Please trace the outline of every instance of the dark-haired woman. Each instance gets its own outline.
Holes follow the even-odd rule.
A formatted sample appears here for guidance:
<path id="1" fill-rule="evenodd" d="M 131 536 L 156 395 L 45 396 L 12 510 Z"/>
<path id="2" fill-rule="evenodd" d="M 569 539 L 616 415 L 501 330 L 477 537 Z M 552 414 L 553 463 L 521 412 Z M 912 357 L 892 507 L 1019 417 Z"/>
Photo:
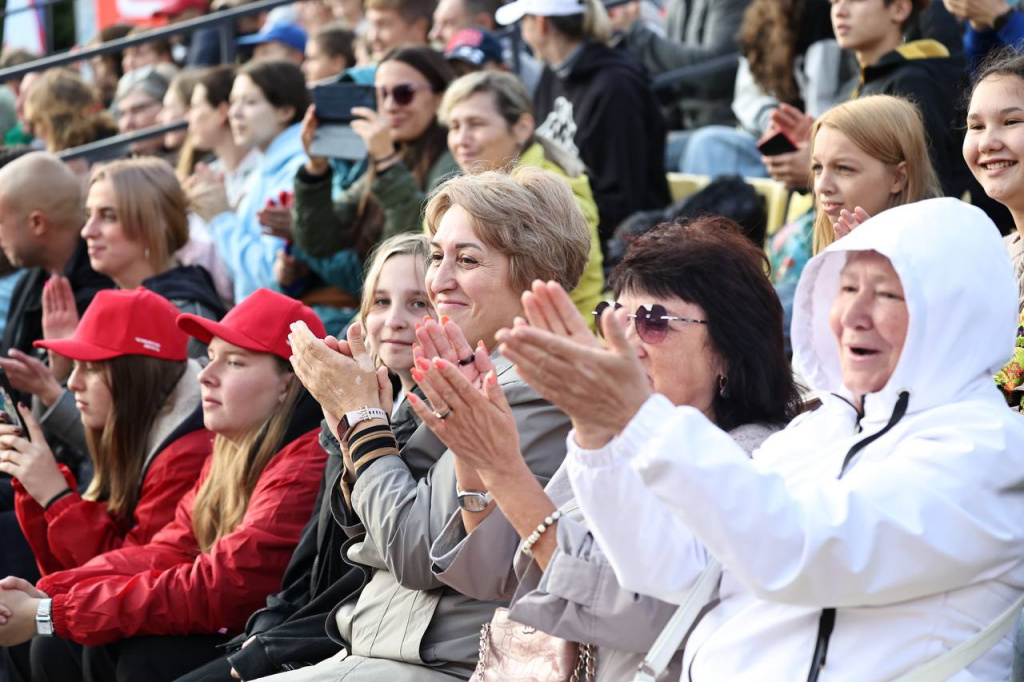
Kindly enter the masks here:
<path id="1" fill-rule="evenodd" d="M 451 412 L 442 420 L 418 403 L 417 413 L 455 454 L 459 489 L 492 494 L 497 504 L 481 512 L 457 511 L 430 550 L 439 579 L 461 592 L 485 601 L 511 601 L 511 619 L 565 639 L 597 646 L 597 681 L 627 680 L 677 607 L 620 588 L 608 561 L 598 547 L 577 507 L 564 464 L 543 490 L 523 463 L 514 426 L 507 416 L 509 408 L 499 392 L 473 389 L 459 373 L 429 368 L 420 384 L 432 404 L 447 404 Z M 687 225 L 667 224 L 637 239 L 611 277 L 618 307 L 626 308 L 632 317 L 626 337 L 639 358 L 652 387 L 676 404 L 696 407 L 728 432 L 748 454 L 795 415 L 798 398 L 783 347 L 781 306 L 765 273 L 765 255 L 725 219 L 701 219 Z M 530 535 L 558 509 L 564 515 L 537 538 Z M 680 651 L 663 680 L 678 680 Z M 630 519 L 630 524 L 643 529 L 644 519 Z M 457 405 L 444 402 L 458 395 Z"/>
<path id="2" fill-rule="evenodd" d="M 376 70 L 377 111 L 357 107 L 352 128 L 365 141 L 368 152 L 363 173 L 338 199 L 332 201 L 332 172 L 327 159 L 312 155 L 295 177 L 295 219 L 293 234 L 299 257 L 325 258 L 345 249 L 353 249 L 362 260 L 377 243 L 400 232 L 420 230 L 422 209 L 427 196 L 440 182 L 459 170 L 448 149 L 446 131 L 437 121 L 437 112 L 442 96 L 454 76 L 442 56 L 427 47 L 406 47 L 395 49 L 383 58 Z M 311 108 L 304 123 L 303 140 L 308 148 L 317 124 L 315 110 Z"/>
<path id="3" fill-rule="evenodd" d="M 240 68 L 233 82 L 230 98 L 229 119 L 234 140 L 238 146 L 256 149 L 262 156 L 248 183 L 247 191 L 235 209 L 231 207 L 223 184 L 209 170 L 196 172 L 189 184 L 189 191 L 195 211 L 209 223 L 216 246 L 233 279 L 235 300 L 240 301 L 258 288 L 273 286 L 273 267 L 277 252 L 284 247 L 284 238 L 268 233 L 262 223 L 262 212 L 269 202 L 278 205 L 282 192 L 291 192 L 294 176 L 305 160 L 300 134 L 300 123 L 310 101 L 301 71 L 295 64 L 280 60 L 256 60 Z"/>

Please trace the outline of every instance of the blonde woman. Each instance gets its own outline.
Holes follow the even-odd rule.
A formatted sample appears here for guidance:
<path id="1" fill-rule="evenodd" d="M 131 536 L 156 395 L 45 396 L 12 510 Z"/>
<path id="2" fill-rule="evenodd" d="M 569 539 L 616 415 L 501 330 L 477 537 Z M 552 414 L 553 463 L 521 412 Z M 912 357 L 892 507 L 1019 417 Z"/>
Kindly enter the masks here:
<path id="1" fill-rule="evenodd" d="M 319 414 L 290 368 L 287 335 L 289 322 L 300 320 L 322 338 L 324 326 L 309 308 L 278 293 L 258 289 L 219 323 L 192 315 L 178 316 L 178 327 L 209 345 L 209 363 L 199 374 L 204 426 L 216 435 L 210 460 L 195 486 L 178 503 L 174 520 L 145 545 L 126 547 L 103 554 L 79 567 L 46 575 L 35 587 L 15 577 L 0 581 L 0 646 L 11 646 L 32 639 L 32 679 L 36 679 L 171 680 L 219 655 L 218 645 L 243 629 L 247 618 L 269 593 L 280 588 L 282 575 L 311 511 L 326 456 L 317 441 Z M 34 638 L 39 617 L 55 636 Z"/>
<path id="2" fill-rule="evenodd" d="M 628 52 L 606 46 L 611 31 L 608 16 L 600 0 L 541 2 L 519 0 L 499 8 L 495 18 L 504 25 L 520 22 L 523 38 L 535 55 L 550 67 L 543 74 L 534 96 L 538 132 L 578 154 L 588 169 L 600 217 L 599 234 L 606 240 L 622 220 L 635 211 L 662 208 L 671 203 L 664 166 L 665 125 L 658 102 L 650 88 L 647 75 L 639 61 Z"/>
<path id="3" fill-rule="evenodd" d="M 604 289 L 603 262 L 598 233 L 598 212 L 584 166 L 577 156 L 536 131 L 532 100 L 527 89 L 518 78 L 508 73 L 484 71 L 470 74 L 456 80 L 446 91 L 439 110 L 439 119 L 448 129 L 448 147 L 464 173 L 475 173 L 524 166 L 534 166 L 562 177 L 569 185 L 590 230 L 591 246 L 587 265 L 579 284 L 572 292 L 572 299 L 582 314 L 587 317 L 599 302 Z"/>

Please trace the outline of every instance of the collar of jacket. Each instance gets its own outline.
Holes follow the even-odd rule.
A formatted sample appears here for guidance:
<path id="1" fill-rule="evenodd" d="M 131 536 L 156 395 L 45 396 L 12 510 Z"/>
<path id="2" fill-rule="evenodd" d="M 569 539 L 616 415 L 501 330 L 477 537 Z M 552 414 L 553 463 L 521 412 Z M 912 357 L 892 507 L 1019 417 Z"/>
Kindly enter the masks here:
<path id="1" fill-rule="evenodd" d="M 950 54 L 947 48 L 938 41 L 931 39 L 923 39 L 906 43 L 884 55 L 874 64 L 860 67 L 860 81 L 851 98 L 856 99 L 867 80 L 869 72 L 888 70 L 897 65 L 916 60 L 949 58 Z"/>
<path id="2" fill-rule="evenodd" d="M 273 139 L 261 158 L 261 174 L 266 175 L 272 175 L 279 171 L 281 167 L 290 162 L 294 157 L 297 149 L 302 150 L 301 135 L 301 123 L 296 123 L 287 127 Z"/>

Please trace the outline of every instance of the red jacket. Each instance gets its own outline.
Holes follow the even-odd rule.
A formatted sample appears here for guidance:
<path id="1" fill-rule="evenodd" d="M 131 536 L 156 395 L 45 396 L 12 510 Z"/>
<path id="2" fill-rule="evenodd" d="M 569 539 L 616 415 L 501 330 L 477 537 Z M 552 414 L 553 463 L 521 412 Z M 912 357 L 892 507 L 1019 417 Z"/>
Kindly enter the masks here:
<path id="1" fill-rule="evenodd" d="M 42 575 L 79 566 L 99 555 L 116 549 L 147 544 L 157 532 L 174 519 L 176 505 L 194 485 L 212 451 L 214 433 L 201 429 L 181 436 L 155 455 L 144 475 L 139 500 L 135 508 L 131 526 L 119 522 L 107 513 L 105 503 L 86 501 L 77 492 L 77 483 L 72 473 L 62 465 L 61 470 L 72 492 L 45 510 L 30 496 L 16 479 L 12 482 L 16 493 L 15 509 L 19 523 L 33 551 Z"/>
<path id="2" fill-rule="evenodd" d="M 283 573 L 312 510 L 327 455 L 317 441 L 317 428 L 286 445 L 274 456 L 261 475 L 240 526 L 215 543 L 208 553 L 200 553 L 192 526 L 192 508 L 199 486 L 209 470 L 209 463 L 199 482 L 178 504 L 175 519 L 144 546 L 119 549 L 100 556 L 78 568 L 54 573 L 41 579 L 36 586 L 53 598 L 52 613 L 57 635 L 91 647 L 141 635 L 179 635 L 241 632 L 249 615 L 264 604 L 267 595 L 280 589 Z"/>

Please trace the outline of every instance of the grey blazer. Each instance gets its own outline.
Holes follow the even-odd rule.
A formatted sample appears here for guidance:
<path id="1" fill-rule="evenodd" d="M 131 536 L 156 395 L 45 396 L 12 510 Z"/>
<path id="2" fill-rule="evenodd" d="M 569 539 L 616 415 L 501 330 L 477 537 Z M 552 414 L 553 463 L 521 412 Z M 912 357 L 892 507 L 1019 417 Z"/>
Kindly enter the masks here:
<path id="1" fill-rule="evenodd" d="M 521 537 L 497 508 L 467 537 L 460 514 L 454 514 L 430 550 L 435 572 L 441 581 L 474 597 L 487 600 L 511 600 L 510 618 L 567 640 L 592 644 L 598 646 L 596 682 L 620 682 L 631 679 L 643 658 L 678 606 L 623 590 L 616 581 L 613 570 L 588 530 L 575 502 L 565 466 L 560 468 L 545 489 L 552 502 L 566 514 L 556 525 L 557 547 L 545 572 L 533 559 L 519 552 Z M 750 453 L 775 430 L 761 425 L 745 425 L 731 432 L 738 443 Z M 659 680 L 674 681 L 681 677 L 681 649 Z M 629 510 L 622 510 L 623 523 L 629 523 Z M 672 570 L 668 567 L 652 567 L 652 570 Z"/>
<path id="2" fill-rule="evenodd" d="M 352 508 L 348 509 L 336 481 L 333 487 L 332 508 L 335 519 L 350 537 L 343 550 L 348 561 L 365 569 L 364 588 L 340 604 L 329 623 L 329 632 L 339 639 L 351 655 L 337 664 L 337 679 L 413 681 L 430 677 L 423 666 L 463 679 L 469 679 L 477 660 L 479 631 L 503 600 L 478 600 L 448 587 L 432 573 L 429 550 L 450 517 L 458 512 L 453 456 L 425 425 L 420 425 L 398 457 L 385 457 L 375 462 L 360 475 L 352 490 Z M 565 439 L 570 427 L 569 418 L 522 381 L 511 363 L 497 355 L 492 357 L 499 380 L 516 418 L 524 457 L 531 470 L 545 484 L 561 465 L 565 455 Z"/>

